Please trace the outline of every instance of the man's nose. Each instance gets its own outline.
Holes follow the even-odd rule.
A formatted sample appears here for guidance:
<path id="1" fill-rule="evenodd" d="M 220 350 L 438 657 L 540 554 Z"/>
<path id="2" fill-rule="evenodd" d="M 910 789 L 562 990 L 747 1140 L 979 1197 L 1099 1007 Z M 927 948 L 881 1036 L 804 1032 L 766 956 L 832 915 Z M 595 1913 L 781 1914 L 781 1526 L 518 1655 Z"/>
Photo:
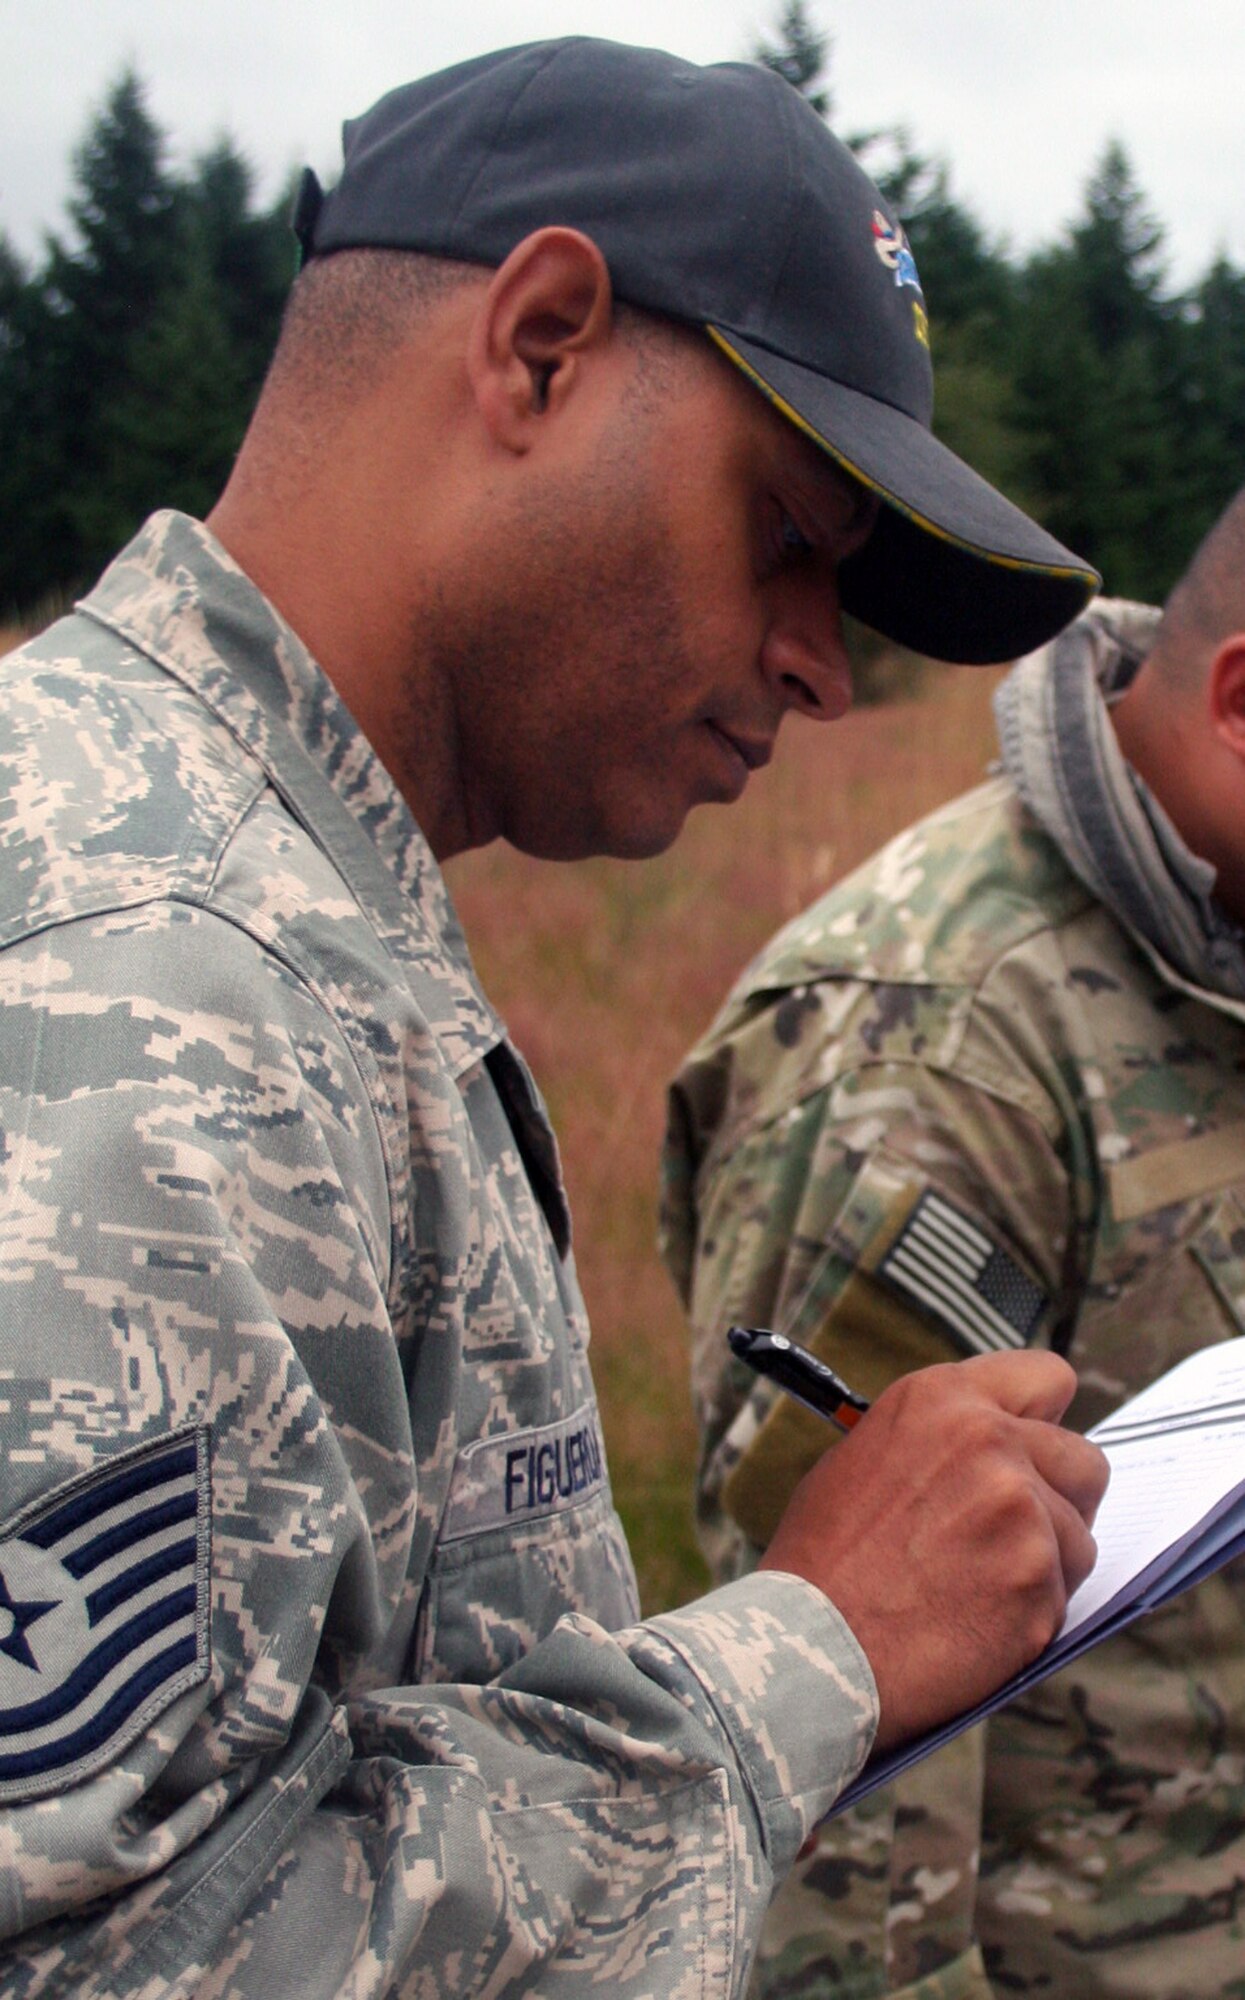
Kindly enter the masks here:
<path id="1" fill-rule="evenodd" d="M 787 707 L 818 721 L 836 720 L 849 710 L 853 695 L 851 665 L 844 638 L 837 586 L 824 570 L 814 576 L 784 579 L 776 594 L 762 653 L 763 671 Z"/>

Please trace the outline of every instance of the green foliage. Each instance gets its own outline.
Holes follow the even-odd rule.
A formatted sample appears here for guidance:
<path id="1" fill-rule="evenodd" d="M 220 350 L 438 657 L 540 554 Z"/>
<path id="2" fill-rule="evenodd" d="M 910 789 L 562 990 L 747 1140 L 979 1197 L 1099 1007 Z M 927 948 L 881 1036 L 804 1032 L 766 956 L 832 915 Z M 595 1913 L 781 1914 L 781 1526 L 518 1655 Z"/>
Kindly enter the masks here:
<path id="1" fill-rule="evenodd" d="M 1111 592 L 1152 601 L 1165 594 L 1191 551 L 1183 511 L 1183 447 L 1176 391 L 1182 368 L 1184 327 L 1180 309 L 1162 292 L 1161 233 L 1148 215 L 1122 147 L 1112 142 L 1087 185 L 1084 212 L 1059 245 L 1031 259 L 1023 275 L 1012 361 L 1019 424 L 1029 440 L 1026 460 L 1040 512 L 1056 534 L 1097 563 Z"/>
<path id="2" fill-rule="evenodd" d="M 1245 277 L 1223 257 L 1184 295 L 1169 289 L 1160 228 L 1118 142 L 1105 144 L 1080 208 L 1058 239 L 1021 261 L 1011 257 L 953 192 L 950 167 L 896 128 L 847 137 L 906 225 L 930 314 L 937 387 L 934 427 L 943 440 L 1102 570 L 1108 590 L 1153 600 L 1162 596 L 1245 475 Z M 295 263 L 285 200 L 259 213 L 246 160 L 224 139 L 183 174 L 169 168 L 167 141 L 148 113 L 138 77 L 123 73 L 78 147 L 65 232 L 50 239 L 41 268 L 28 270 L 0 234 L 0 623 L 88 580 L 155 505 L 205 511 L 224 481 L 265 367 Z M 830 38 L 803 0 L 782 0 L 773 35 L 753 53 L 828 116 Z M 873 685 L 870 645 L 862 639 L 865 685 Z"/>
<path id="3" fill-rule="evenodd" d="M 0 238 L 0 435 L 5 441 L 0 456 L 0 626 L 9 621 L 17 611 L 31 609 L 69 573 L 63 557 L 69 532 L 63 505 L 64 446 L 69 431 L 57 394 L 57 371 L 51 364 L 61 331 L 47 295 L 31 281 L 6 241 Z"/>
<path id="4" fill-rule="evenodd" d="M 205 249 L 201 216 L 188 206 L 171 255 L 167 278 L 129 344 L 127 373 L 99 413 L 95 432 L 96 478 L 77 498 L 75 513 L 85 548 L 107 551 L 157 503 L 200 514 L 212 505 L 237 445 L 248 399 L 243 347 L 233 338 L 225 296 Z"/>
<path id="5" fill-rule="evenodd" d="M 970 317 L 931 321 L 931 344 L 935 360 L 936 389 L 933 428 L 939 439 L 1028 512 L 1041 512 L 1041 497 L 1035 485 L 1028 442 L 1017 414 L 1014 384 L 1000 358 L 995 333 L 998 322 L 992 315 L 978 314 Z"/>
<path id="6" fill-rule="evenodd" d="M 754 48 L 753 60 L 775 72 L 804 95 L 821 117 L 828 117 L 832 105 L 828 89 L 818 87 L 829 57 L 830 39 L 827 33 L 817 30 L 810 21 L 803 0 L 785 0 L 778 26 L 778 38 L 775 42 L 759 41 Z"/>
<path id="7" fill-rule="evenodd" d="M 1184 531 L 1191 547 L 1197 543 L 1245 478 L 1245 276 L 1220 257 L 1186 300 L 1182 326 L 1180 370 L 1173 422 L 1180 430 L 1184 484 Z"/>
<path id="8" fill-rule="evenodd" d="M 42 269 L 28 273 L 0 238 L 0 425 L 7 444 L 0 467 L 0 615 L 18 613 L 89 580 L 153 507 L 172 504 L 200 512 L 210 505 L 229 470 L 272 345 L 295 260 L 283 216 L 252 213 L 250 169 L 227 142 L 221 142 L 186 176 L 169 171 L 166 140 L 146 110 L 142 86 L 130 70 L 116 82 L 75 155 L 68 235 L 50 237 Z"/>

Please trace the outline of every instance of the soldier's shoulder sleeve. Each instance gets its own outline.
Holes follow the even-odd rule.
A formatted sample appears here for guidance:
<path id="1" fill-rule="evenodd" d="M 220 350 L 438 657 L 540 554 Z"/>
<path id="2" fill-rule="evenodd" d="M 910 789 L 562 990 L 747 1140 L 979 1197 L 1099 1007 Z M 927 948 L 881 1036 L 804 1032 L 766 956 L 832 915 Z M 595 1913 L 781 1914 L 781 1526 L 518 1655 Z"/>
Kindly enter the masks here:
<path id="1" fill-rule="evenodd" d="M 287 961 L 201 908 L 155 901 L 35 929 L 0 958 L 2 1189 L 0 1336 L 4 1357 L 0 1682 L 0 1789 L 15 1896 L 6 1903 L 10 1949 L 25 1966 L 120 1992 L 202 1950 L 232 1912 L 228 1893 L 200 1932 L 183 1902 L 226 1856 L 240 1893 L 347 1761 L 348 1739 L 330 1690 L 358 1647 L 345 1602 L 353 1594 L 363 1636 L 402 1586 L 412 1495 L 408 1424 L 386 1299 L 391 1234 L 385 1160 L 352 1050 Z M 144 1935 L 131 1980 L 119 1967 Z M 369 1579 L 343 1595 L 341 1578 Z"/>
<path id="2" fill-rule="evenodd" d="M 881 985 L 893 984 L 980 985 L 991 966 L 1041 931 L 1057 926 L 1093 899 L 1070 872 L 1055 846 L 1024 808 L 1008 778 L 997 775 L 902 831 L 782 928 L 741 975 L 707 1041 L 758 998 L 828 980 L 860 979 Z"/>
<path id="3" fill-rule="evenodd" d="M 747 968 L 714 1022 L 683 1063 L 672 1087 L 665 1163 L 667 1255 L 686 1294 L 699 1189 L 748 1134 L 792 1117 L 803 1102 L 851 1069 L 889 1060 L 962 1071 L 999 1096 L 1011 1098 L 1052 1132 L 1060 1123 L 1058 1061 L 1063 1033 L 1058 975 L 1043 946 L 1090 898 L 1024 811 L 1011 785 L 999 778 L 958 799 L 904 833 L 785 927 Z"/>
<path id="4" fill-rule="evenodd" d="M 705 1445 L 700 1508 L 713 1560 L 727 1563 L 739 1554 L 731 1523 L 757 1545 L 768 1539 L 792 1486 L 826 1445 L 825 1427 L 788 1399 L 750 1383 L 724 1346 L 732 1322 L 775 1326 L 809 1346 L 871 1397 L 902 1371 L 933 1361 L 1047 1339 L 1063 1312 L 1077 1220 L 1068 1167 L 1067 1128 L 1076 1111 L 1062 1085 L 1061 1028 L 1053 1001 L 1044 1039 L 1033 1017 L 1058 981 L 1037 964 L 1045 933 L 1038 928 L 1033 949 L 1013 950 L 974 983 L 821 979 L 760 1001 L 684 1071 L 672 1095 L 665 1187 L 666 1230 L 693 1325 L 695 1394 Z"/>

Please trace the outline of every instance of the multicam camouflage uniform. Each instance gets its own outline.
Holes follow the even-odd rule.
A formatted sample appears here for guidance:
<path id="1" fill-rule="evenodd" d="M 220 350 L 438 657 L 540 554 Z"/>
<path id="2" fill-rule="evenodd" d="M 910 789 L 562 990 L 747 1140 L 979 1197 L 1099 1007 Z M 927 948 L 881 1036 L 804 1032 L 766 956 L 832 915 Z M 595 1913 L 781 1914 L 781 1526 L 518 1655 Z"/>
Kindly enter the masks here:
<path id="1" fill-rule="evenodd" d="M 810 1345 L 868 1394 L 919 1363 L 1027 1341 L 1066 1350 L 1081 1375 L 1072 1421 L 1091 1423 L 1187 1352 L 1245 1330 L 1245 1006 L 1177 977 L 1090 895 L 1002 776 L 912 828 L 785 930 L 749 970 L 675 1085 L 667 1166 L 666 1248 L 695 1323 L 695 1388 L 705 1439 L 700 1498 L 706 1541 L 720 1576 L 746 1569 L 794 1482 L 826 1444 L 826 1426 L 785 1397 L 751 1386 L 723 1349 L 730 1322 L 772 1324 Z M 978 2000 L 987 1994 L 1208 1996 L 1245 1995 L 1245 1599 L 1238 1565 L 1115 1640 L 824 1830 L 820 1847 L 780 1892 L 764 1937 L 754 1990 L 774 1995 Z"/>
<path id="2" fill-rule="evenodd" d="M 201 527 L 170 514 L 156 517 L 77 612 L 9 660 L 0 676 L 0 1496 L 1 1987 L 9 1997 L 570 1994 L 727 1996 L 741 1983 L 772 1882 L 867 1752 L 875 1716 L 872 1680 L 849 1632 L 818 1592 L 792 1577 L 754 1578 L 668 1617 L 637 1624 L 632 1567 L 610 1499 L 555 1147 L 534 1086 L 477 986 L 436 865 L 383 769 L 296 638 Z"/>

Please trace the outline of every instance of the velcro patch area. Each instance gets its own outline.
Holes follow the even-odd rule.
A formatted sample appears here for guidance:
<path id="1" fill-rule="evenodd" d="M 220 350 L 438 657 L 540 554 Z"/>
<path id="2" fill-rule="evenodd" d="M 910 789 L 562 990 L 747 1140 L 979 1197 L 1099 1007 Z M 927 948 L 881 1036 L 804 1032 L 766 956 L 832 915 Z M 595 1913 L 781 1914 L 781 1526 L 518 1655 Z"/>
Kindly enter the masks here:
<path id="1" fill-rule="evenodd" d="M 1023 1345 L 1031 1338 L 1049 1301 L 1046 1292 L 972 1217 L 929 1188 L 922 1193 L 904 1227 L 877 1267 L 877 1277 L 945 1323 L 973 1351 L 989 1352 Z"/>
<path id="2" fill-rule="evenodd" d="M 209 1431 L 200 1426 L 110 1459 L 107 1466 L 61 1488 L 9 1525 L 0 1540 L 0 1799 L 30 1799 L 61 1791 L 109 1763 L 182 1693 L 206 1678 L 210 1659 L 209 1610 L 210 1530 Z"/>

